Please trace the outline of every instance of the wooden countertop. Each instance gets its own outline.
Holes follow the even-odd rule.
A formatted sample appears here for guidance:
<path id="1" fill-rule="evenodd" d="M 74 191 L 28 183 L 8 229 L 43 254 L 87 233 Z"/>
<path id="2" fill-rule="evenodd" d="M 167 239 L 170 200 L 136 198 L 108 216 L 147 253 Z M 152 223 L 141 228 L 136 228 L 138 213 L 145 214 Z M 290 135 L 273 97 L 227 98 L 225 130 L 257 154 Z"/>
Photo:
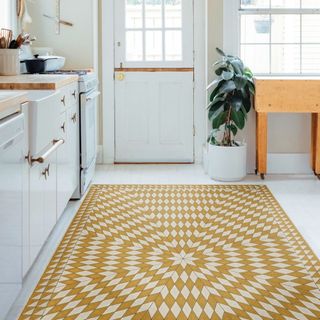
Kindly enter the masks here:
<path id="1" fill-rule="evenodd" d="M 269 75 L 271 76 L 265 75 L 263 76 L 256 76 L 254 77 L 255 81 L 275 81 L 273 80 L 280 81 L 320 81 L 320 76 L 277 76 Z"/>
<path id="2" fill-rule="evenodd" d="M 0 76 L 0 89 L 7 90 L 56 90 L 64 86 L 74 82 L 78 81 L 78 75 L 58 75 L 36 74 L 22 74 L 24 75 L 10 76 Z"/>
<path id="3" fill-rule="evenodd" d="M 255 109 L 257 112 L 268 113 L 288 112 L 289 113 L 320 113 L 320 76 L 310 76 L 306 77 L 302 76 L 285 76 L 287 77 L 279 76 L 275 77 L 273 76 L 255 77 L 256 92 L 255 97 Z"/>
<path id="4" fill-rule="evenodd" d="M 14 113 L 20 110 L 20 104 L 21 104 L 28 101 L 27 94 L 26 92 L 20 91 L 0 91 L 0 119 L 1 119 Z"/>

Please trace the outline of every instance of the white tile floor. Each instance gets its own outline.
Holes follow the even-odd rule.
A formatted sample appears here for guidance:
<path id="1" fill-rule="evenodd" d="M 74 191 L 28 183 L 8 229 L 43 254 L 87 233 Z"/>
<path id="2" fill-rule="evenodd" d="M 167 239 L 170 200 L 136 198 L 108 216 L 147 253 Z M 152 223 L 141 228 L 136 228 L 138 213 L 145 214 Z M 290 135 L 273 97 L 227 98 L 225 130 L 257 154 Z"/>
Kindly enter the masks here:
<path id="1" fill-rule="evenodd" d="M 286 176 L 274 175 L 272 176 L 267 176 L 266 181 L 261 181 L 257 176 L 248 176 L 246 180 L 241 183 L 248 184 L 266 184 L 270 189 L 299 230 L 318 256 L 320 259 L 320 181 L 313 176 Z M 201 166 L 197 165 L 120 165 L 116 166 L 98 166 L 94 183 L 101 184 L 215 184 L 204 172 Z M 61 240 L 71 221 L 80 205 L 80 201 L 75 202 L 70 202 L 69 206 L 51 235 L 31 271 L 26 278 L 22 292 L 13 307 L 6 320 L 15 320 L 18 316 L 27 300 L 40 278 L 54 251 Z"/>

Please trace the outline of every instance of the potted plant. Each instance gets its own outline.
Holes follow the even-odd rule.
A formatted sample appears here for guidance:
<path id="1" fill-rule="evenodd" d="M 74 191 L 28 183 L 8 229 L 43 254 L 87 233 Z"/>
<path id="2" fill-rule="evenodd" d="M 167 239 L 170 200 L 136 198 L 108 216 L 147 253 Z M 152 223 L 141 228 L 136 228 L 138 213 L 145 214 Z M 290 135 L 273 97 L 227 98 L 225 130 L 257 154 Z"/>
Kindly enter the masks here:
<path id="1" fill-rule="evenodd" d="M 208 90 L 212 90 L 210 97 L 210 102 L 208 108 L 208 113 L 209 119 L 212 125 L 212 130 L 208 139 L 209 146 L 208 161 L 208 168 L 209 174 L 212 179 L 223 181 L 238 181 L 243 179 L 246 175 L 246 167 L 247 145 L 236 140 L 236 136 L 239 130 L 244 129 L 247 119 L 247 114 L 251 111 L 252 99 L 255 93 L 255 87 L 252 73 L 249 68 L 245 67 L 240 58 L 225 54 L 223 51 L 217 48 L 217 52 L 222 56 L 221 60 L 217 61 L 214 65 L 217 78 L 208 86 Z"/>

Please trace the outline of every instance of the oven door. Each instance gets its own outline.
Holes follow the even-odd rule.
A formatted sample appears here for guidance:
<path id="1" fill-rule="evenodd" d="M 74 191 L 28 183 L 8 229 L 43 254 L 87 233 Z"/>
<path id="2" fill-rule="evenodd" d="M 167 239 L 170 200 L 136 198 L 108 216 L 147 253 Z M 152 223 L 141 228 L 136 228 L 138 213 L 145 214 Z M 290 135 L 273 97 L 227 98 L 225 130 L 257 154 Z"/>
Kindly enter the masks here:
<path id="1" fill-rule="evenodd" d="M 82 93 L 80 96 L 80 105 L 81 127 L 81 165 L 81 169 L 85 171 L 89 169 L 96 160 L 97 152 L 97 99 L 101 92 L 94 90 L 87 93 Z"/>

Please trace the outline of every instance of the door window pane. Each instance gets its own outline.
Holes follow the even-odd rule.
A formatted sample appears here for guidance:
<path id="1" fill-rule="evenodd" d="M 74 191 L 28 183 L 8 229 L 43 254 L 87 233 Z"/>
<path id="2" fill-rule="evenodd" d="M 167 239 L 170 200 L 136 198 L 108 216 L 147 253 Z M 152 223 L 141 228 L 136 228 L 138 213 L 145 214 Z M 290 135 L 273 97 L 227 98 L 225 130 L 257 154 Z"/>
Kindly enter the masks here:
<path id="1" fill-rule="evenodd" d="M 320 45 L 320 15 L 318 14 L 312 14 L 308 15 L 302 15 L 302 42 L 305 43 L 319 43 Z"/>
<path id="2" fill-rule="evenodd" d="M 182 53 L 182 32 L 180 31 L 166 31 L 165 36 L 165 44 L 166 60 L 169 61 L 178 61 L 183 60 Z"/>
<path id="3" fill-rule="evenodd" d="M 302 71 L 303 73 L 307 73 L 314 74 L 314 73 L 319 74 L 320 72 L 320 44 L 315 44 L 317 45 L 302 45 Z"/>
<path id="4" fill-rule="evenodd" d="M 320 1 L 318 0 L 302 0 L 302 8 L 320 8 Z"/>
<path id="5" fill-rule="evenodd" d="M 142 21 L 143 13 L 143 9 L 142 0 L 135 0 L 137 1 L 131 0 L 127 0 L 126 3 L 126 28 L 142 28 L 143 24 Z"/>
<path id="6" fill-rule="evenodd" d="M 163 60 L 162 47 L 162 31 L 146 31 L 146 41 L 145 39 L 146 45 L 146 61 L 159 61 Z"/>
<path id="7" fill-rule="evenodd" d="M 165 27 L 168 28 L 181 28 L 182 26 L 182 5 L 181 0 L 165 0 Z"/>
<path id="8" fill-rule="evenodd" d="M 162 15 L 162 0 L 145 0 L 145 22 L 146 28 L 162 28 L 162 20 L 163 22 Z"/>
<path id="9" fill-rule="evenodd" d="M 266 8 L 270 8 L 270 0 L 241 0 L 241 8 L 246 9 Z"/>
<path id="10" fill-rule="evenodd" d="M 142 61 L 143 59 L 143 40 L 142 31 L 127 31 L 126 34 L 126 60 L 129 61 Z"/>
<path id="11" fill-rule="evenodd" d="M 274 8 L 300 8 L 300 0 L 271 0 L 271 7 Z"/>
<path id="12" fill-rule="evenodd" d="M 270 52 L 269 45 L 241 45 L 241 56 L 246 65 L 256 73 L 269 73 L 270 71 Z"/>
<path id="13" fill-rule="evenodd" d="M 272 15 L 272 36 L 271 43 L 300 43 L 300 15 L 293 14 L 287 15 L 282 14 L 280 15 Z"/>
<path id="14" fill-rule="evenodd" d="M 242 15 L 241 20 L 241 43 L 268 43 L 270 39 L 270 15 Z"/>
<path id="15" fill-rule="evenodd" d="M 271 45 L 271 73 L 300 73 L 300 45 Z"/>

